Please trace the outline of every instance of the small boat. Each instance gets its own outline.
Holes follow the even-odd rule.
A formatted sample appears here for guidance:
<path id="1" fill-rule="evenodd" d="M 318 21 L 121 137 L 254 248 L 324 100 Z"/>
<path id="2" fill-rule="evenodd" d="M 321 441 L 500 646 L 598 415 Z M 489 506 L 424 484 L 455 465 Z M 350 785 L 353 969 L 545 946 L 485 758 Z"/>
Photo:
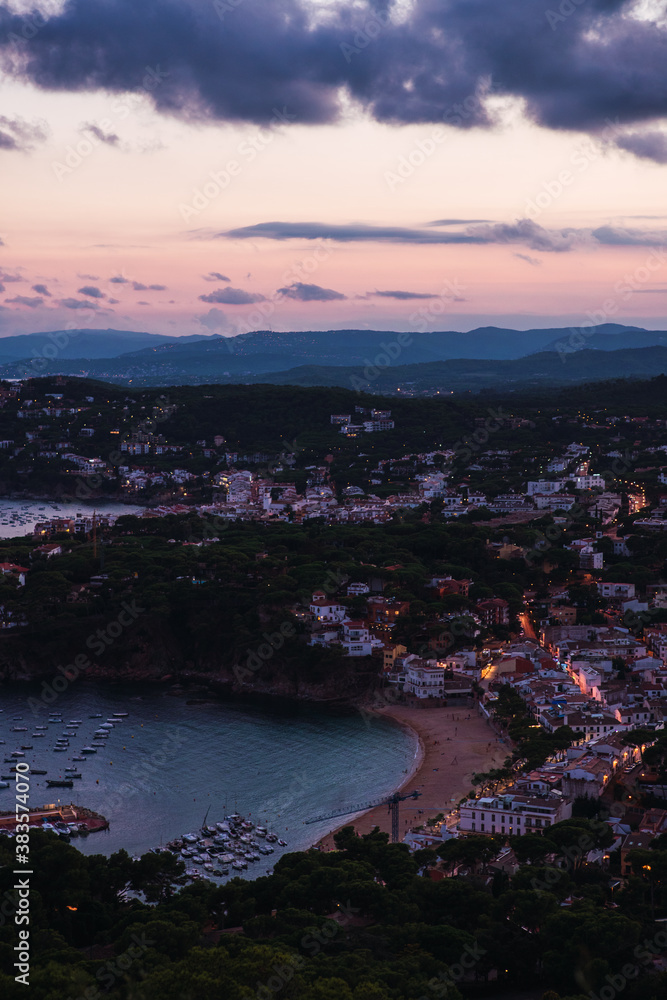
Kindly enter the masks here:
<path id="1" fill-rule="evenodd" d="M 70 834 L 70 836 L 79 836 L 78 824 L 71 822 L 71 823 L 67 823 L 67 827 Z"/>
<path id="2" fill-rule="evenodd" d="M 31 768 L 31 775 L 45 775 L 47 774 L 47 770 L 37 769 L 35 769 Z"/>
<path id="3" fill-rule="evenodd" d="M 48 787 L 54 787 L 73 788 L 73 781 L 70 779 L 47 779 L 46 783 Z"/>
<path id="4" fill-rule="evenodd" d="M 21 745 L 21 749 L 25 751 L 26 750 L 32 750 L 34 746 L 30 745 Z"/>
<path id="5" fill-rule="evenodd" d="M 284 847 L 288 846 L 286 841 L 282 839 L 278 839 L 277 843 L 278 843 L 279 846 Z"/>
<path id="6" fill-rule="evenodd" d="M 214 873 L 215 869 L 214 870 L 214 865 L 210 863 L 205 863 L 204 866 L 205 870 L 211 873 Z"/>
<path id="7" fill-rule="evenodd" d="M 13 758 L 21 758 L 25 757 L 25 753 L 21 751 L 13 751 L 10 756 Z"/>
<path id="8" fill-rule="evenodd" d="M 102 748 L 106 746 L 106 744 L 102 741 L 95 741 L 91 742 L 91 747 L 98 748 Z"/>
<path id="9" fill-rule="evenodd" d="M 78 725 L 82 724 L 82 720 L 74 719 L 76 720 L 69 720 L 69 721 L 68 725 L 72 726 L 73 725 Z"/>
<path id="10" fill-rule="evenodd" d="M 66 768 L 65 771 L 66 777 L 69 779 L 82 779 L 82 774 L 71 769 Z"/>
<path id="11" fill-rule="evenodd" d="M 197 835 L 191 833 L 183 836 L 184 841 L 189 844 L 194 844 L 198 843 L 199 839 Z"/>
<path id="12" fill-rule="evenodd" d="M 48 726 L 43 725 L 41 726 L 34 726 L 35 730 L 47 730 L 48 728 Z"/>
<path id="13" fill-rule="evenodd" d="M 97 713 L 89 716 L 89 718 L 94 719 L 103 718 L 103 717 L 102 713 Z"/>
<path id="14" fill-rule="evenodd" d="M 92 754 L 97 752 L 97 749 L 91 746 L 87 747 L 82 748 L 81 753 L 84 754 Z"/>
<path id="15" fill-rule="evenodd" d="M 130 714 L 127 712 L 114 712 L 116 713 L 112 713 L 113 717 L 123 718 L 128 716 Z"/>
<path id="16" fill-rule="evenodd" d="M 0 780 L 0 788 L 5 789 L 9 787 L 9 781 L 2 780 L 1 782 Z"/>
<path id="17" fill-rule="evenodd" d="M 53 752 L 67 752 L 68 748 L 69 747 L 57 746 L 56 745 Z"/>
<path id="18" fill-rule="evenodd" d="M 15 732 L 27 732 L 29 728 L 25 727 L 20 727 L 16 726 L 18 727 L 14 727 L 12 731 Z"/>
<path id="19" fill-rule="evenodd" d="M 86 758 L 82 756 L 73 756 L 71 759 L 74 761 L 84 761 Z M 34 772 L 32 773 L 38 773 L 36 772 L 32 771 Z"/>
<path id="20" fill-rule="evenodd" d="M 191 861 L 195 864 L 203 864 L 203 859 L 198 855 L 193 855 Z"/>
<path id="21" fill-rule="evenodd" d="M 40 732 L 36 732 L 32 734 L 31 733 L 31 738 L 45 738 L 46 733 Z"/>
<path id="22" fill-rule="evenodd" d="M 267 833 L 266 837 L 266 841 L 270 843 L 276 843 L 278 839 L 277 835 L 274 833 Z"/>
<path id="23" fill-rule="evenodd" d="M 261 826 L 256 826 L 255 829 L 255 834 L 258 836 L 263 838 L 267 836 L 267 828 L 265 828 Z"/>

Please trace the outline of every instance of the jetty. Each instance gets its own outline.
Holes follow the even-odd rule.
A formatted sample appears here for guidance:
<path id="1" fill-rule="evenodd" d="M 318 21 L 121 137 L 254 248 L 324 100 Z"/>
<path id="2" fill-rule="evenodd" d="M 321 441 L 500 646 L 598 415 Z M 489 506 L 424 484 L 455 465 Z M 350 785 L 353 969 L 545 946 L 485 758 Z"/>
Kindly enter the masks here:
<path id="1" fill-rule="evenodd" d="M 90 833 L 108 829 L 109 821 L 103 816 L 89 809 L 71 803 L 65 804 L 57 803 L 29 809 L 29 827 L 36 829 L 40 829 L 42 822 L 85 823 Z M 13 832 L 16 824 L 16 812 L 0 812 L 0 829 L 6 829 Z"/>

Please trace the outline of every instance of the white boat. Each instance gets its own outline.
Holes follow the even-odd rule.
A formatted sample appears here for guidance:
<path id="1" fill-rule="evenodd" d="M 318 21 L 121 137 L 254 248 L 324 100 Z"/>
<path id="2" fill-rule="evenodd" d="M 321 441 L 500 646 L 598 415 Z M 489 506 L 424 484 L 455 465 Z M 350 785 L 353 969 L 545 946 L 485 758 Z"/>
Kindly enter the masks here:
<path id="1" fill-rule="evenodd" d="M 89 746 L 90 747 L 86 747 L 82 748 L 81 753 L 84 754 L 92 754 L 97 752 L 97 749 L 93 747 Z"/>

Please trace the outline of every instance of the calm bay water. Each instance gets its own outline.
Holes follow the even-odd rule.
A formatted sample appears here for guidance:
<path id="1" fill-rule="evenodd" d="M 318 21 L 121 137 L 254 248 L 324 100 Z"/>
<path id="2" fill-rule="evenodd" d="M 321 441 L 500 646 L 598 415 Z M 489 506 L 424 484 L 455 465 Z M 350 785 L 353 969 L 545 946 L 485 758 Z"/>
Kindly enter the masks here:
<path id="1" fill-rule="evenodd" d="M 367 720 L 356 713 L 343 714 L 309 707 L 283 708 L 238 701 L 190 704 L 153 687 L 104 685 L 83 681 L 75 683 L 44 711 L 34 715 L 27 700 L 40 694 L 40 685 L 8 685 L 0 690 L 0 739 L 5 740 L 3 759 L 23 745 L 33 745 L 25 754 L 30 766 L 49 771 L 47 776 L 32 776 L 31 806 L 70 801 L 104 814 L 110 821 L 110 831 L 71 840 L 85 854 L 110 854 L 122 847 L 136 855 L 184 833 L 198 830 L 208 809 L 208 822 L 216 822 L 234 810 L 275 831 L 289 845 L 250 867 L 247 878 L 261 874 L 284 852 L 303 849 L 343 822 L 344 817 L 306 826 L 305 819 L 385 796 L 402 783 L 418 752 L 417 739 L 386 719 Z M 95 730 L 116 712 L 130 713 L 111 732 L 105 746 L 76 764 L 83 776 L 71 789 L 47 789 L 46 778 L 60 778 L 82 747 L 90 745 Z M 68 720 L 82 720 L 67 752 L 53 752 L 56 739 L 68 731 Z M 13 809 L 12 785 L 0 792 L 0 809 Z M 47 723 L 50 709 L 62 711 L 63 723 Z M 48 725 L 43 738 L 32 736 L 43 725 Z M 4 764 L 2 773 L 8 775 L 11 764 Z M 24 725 L 28 732 L 13 732 Z"/>
<path id="2" fill-rule="evenodd" d="M 102 514 L 122 515 L 135 513 L 140 509 L 136 505 L 105 501 L 98 501 L 94 503 L 79 501 L 70 502 L 14 500 L 0 499 L 0 538 L 20 537 L 32 533 L 36 523 L 56 517 L 74 517 L 78 514 L 91 515 L 95 511 Z"/>

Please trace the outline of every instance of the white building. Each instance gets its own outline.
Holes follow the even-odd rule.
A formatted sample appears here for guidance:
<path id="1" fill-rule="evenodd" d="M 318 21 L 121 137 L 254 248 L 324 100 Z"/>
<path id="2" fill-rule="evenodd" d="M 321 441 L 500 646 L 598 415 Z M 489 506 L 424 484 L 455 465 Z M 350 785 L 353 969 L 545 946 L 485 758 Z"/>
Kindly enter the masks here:
<path id="1" fill-rule="evenodd" d="M 417 665 L 408 664 L 405 671 L 404 690 L 420 698 L 443 697 L 445 692 L 445 667 L 438 664 L 434 661 L 419 661 Z"/>
<path id="2" fill-rule="evenodd" d="M 461 832 L 479 833 L 491 835 L 497 834 L 516 835 L 542 830 L 571 817 L 571 803 L 560 796 L 533 797 L 512 793 L 497 797 L 488 797 L 470 801 L 461 806 L 459 828 Z"/>

